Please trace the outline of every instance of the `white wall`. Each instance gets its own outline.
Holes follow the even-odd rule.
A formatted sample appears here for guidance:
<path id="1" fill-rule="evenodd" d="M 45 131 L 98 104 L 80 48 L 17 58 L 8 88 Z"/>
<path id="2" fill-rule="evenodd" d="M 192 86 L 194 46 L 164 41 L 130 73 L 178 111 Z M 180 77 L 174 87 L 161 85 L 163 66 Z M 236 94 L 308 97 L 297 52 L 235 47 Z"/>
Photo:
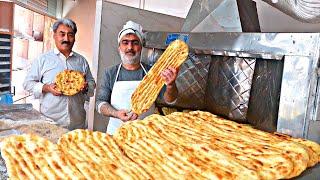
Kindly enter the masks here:
<path id="1" fill-rule="evenodd" d="M 107 1 L 128 6 L 142 9 L 163 14 L 185 18 L 192 4 L 193 0 L 107 0 Z"/>
<path id="2" fill-rule="evenodd" d="M 93 39 L 95 19 L 95 15 L 96 1 L 94 0 L 78 0 L 74 1 L 68 0 L 64 0 L 62 15 L 62 17 L 69 18 L 75 21 L 77 25 L 78 31 L 76 35 L 76 42 L 75 42 L 73 50 L 79 53 L 85 57 L 88 61 L 90 66 L 91 66 L 93 57 Z"/>

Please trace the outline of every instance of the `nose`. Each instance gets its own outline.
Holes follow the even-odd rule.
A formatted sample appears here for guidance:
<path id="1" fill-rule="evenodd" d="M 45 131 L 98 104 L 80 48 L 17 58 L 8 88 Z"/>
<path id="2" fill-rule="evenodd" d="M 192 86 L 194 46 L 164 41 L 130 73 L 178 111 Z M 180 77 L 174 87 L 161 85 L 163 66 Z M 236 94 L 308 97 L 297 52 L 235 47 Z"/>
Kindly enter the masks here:
<path id="1" fill-rule="evenodd" d="M 68 35 L 64 35 L 63 37 L 63 41 L 69 41 L 69 39 Z"/>
<path id="2" fill-rule="evenodd" d="M 132 50 L 133 48 L 133 43 L 131 42 L 129 42 L 127 48 L 129 49 L 127 50 Z"/>

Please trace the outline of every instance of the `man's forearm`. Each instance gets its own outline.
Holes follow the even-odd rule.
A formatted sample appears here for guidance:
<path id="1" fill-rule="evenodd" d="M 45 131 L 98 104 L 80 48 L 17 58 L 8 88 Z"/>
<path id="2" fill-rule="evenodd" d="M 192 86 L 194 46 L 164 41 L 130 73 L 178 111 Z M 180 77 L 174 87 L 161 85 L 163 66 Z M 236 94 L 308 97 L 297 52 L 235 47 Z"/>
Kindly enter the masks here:
<path id="1" fill-rule="evenodd" d="M 166 90 L 164 94 L 164 98 L 165 102 L 171 102 L 175 101 L 178 95 L 178 90 L 176 84 L 174 83 L 173 85 L 169 86 L 166 87 Z"/>
<path id="2" fill-rule="evenodd" d="M 100 108 L 101 115 L 102 114 L 106 116 L 108 116 L 111 117 L 109 116 L 116 117 L 117 117 L 117 110 L 108 103 L 103 104 Z"/>

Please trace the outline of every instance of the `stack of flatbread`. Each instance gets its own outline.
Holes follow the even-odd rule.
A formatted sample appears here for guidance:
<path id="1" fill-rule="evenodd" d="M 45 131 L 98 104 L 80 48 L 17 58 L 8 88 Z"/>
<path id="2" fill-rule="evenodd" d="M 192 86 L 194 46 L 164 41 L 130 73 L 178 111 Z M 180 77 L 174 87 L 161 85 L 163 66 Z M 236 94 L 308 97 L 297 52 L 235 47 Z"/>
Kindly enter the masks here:
<path id="1" fill-rule="evenodd" d="M 1 153 L 6 163 L 10 179 L 148 179 L 149 177 L 143 169 L 138 165 L 125 156 L 110 136 L 103 133 L 84 130 L 75 130 L 64 135 L 60 138 L 58 144 L 54 144 L 47 140 L 38 136 L 32 135 L 24 135 L 7 138 L 2 144 Z"/>
<path id="2" fill-rule="evenodd" d="M 308 167 L 314 166 L 320 159 L 320 146 L 315 142 L 278 135 L 272 134 L 254 129 L 247 125 L 240 124 L 220 118 L 207 112 L 194 111 L 187 113 L 177 112 L 166 116 L 152 115 L 141 121 L 130 122 L 119 128 L 114 137 L 119 145 L 130 158 L 141 165 L 150 173 L 156 177 L 166 177 L 170 179 L 175 177 L 205 179 L 285 179 L 297 176 Z"/>
<path id="3" fill-rule="evenodd" d="M 298 176 L 308 167 L 312 167 L 320 161 L 320 145 L 308 140 L 292 138 L 281 134 L 273 134 L 257 130 L 249 126 L 226 120 L 207 112 L 197 111 L 185 112 L 175 112 L 165 116 L 154 114 L 142 120 L 128 122 L 118 129 L 113 137 L 103 133 L 84 130 L 76 130 L 63 135 L 56 144 L 35 135 L 24 135 L 9 137 L 3 141 L 1 152 L 6 162 L 10 179 L 251 179 L 286 179 Z"/>

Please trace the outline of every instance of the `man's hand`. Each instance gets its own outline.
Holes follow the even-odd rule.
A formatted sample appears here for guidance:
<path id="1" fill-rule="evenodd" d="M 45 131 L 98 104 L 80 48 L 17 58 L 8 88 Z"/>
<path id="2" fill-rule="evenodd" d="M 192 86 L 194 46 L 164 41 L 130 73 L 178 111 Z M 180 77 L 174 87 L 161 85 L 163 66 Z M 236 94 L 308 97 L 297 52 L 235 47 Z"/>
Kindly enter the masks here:
<path id="1" fill-rule="evenodd" d="M 169 85 L 169 87 L 175 84 L 175 81 L 177 77 L 178 73 L 179 70 L 171 67 L 169 67 L 165 69 L 161 72 L 161 76 L 165 82 L 165 83 L 168 88 Z"/>
<path id="2" fill-rule="evenodd" d="M 83 86 L 81 87 L 80 91 L 83 91 L 84 93 L 87 92 L 88 88 L 88 82 L 85 82 Z"/>
<path id="3" fill-rule="evenodd" d="M 161 72 L 161 76 L 164 80 L 166 85 L 166 90 L 164 94 L 164 99 L 166 103 L 170 103 L 174 102 L 177 98 L 178 94 L 178 90 L 175 81 L 177 77 L 179 69 L 177 67 L 177 69 L 170 67 L 169 67 Z"/>
<path id="4" fill-rule="evenodd" d="M 120 109 L 122 110 L 118 110 L 116 113 L 116 116 L 117 118 L 123 120 L 121 121 L 127 122 L 125 121 L 136 120 L 138 116 L 138 115 L 134 113 L 130 113 L 126 110 Z"/>
<path id="5" fill-rule="evenodd" d="M 53 82 L 52 84 L 47 84 L 43 85 L 42 90 L 43 92 L 47 93 L 51 93 L 55 96 L 59 96 L 63 94 L 59 91 L 57 89 L 56 91 L 56 86 Z"/>
<path id="6" fill-rule="evenodd" d="M 136 120 L 138 117 L 139 116 L 135 113 L 129 113 L 130 117 L 131 116 L 129 120 Z"/>
<path id="7" fill-rule="evenodd" d="M 82 73 L 83 77 L 84 77 L 85 81 L 84 85 L 81 87 L 80 91 L 84 91 L 82 92 L 86 93 L 88 89 L 88 82 L 86 80 L 86 73 Z"/>

